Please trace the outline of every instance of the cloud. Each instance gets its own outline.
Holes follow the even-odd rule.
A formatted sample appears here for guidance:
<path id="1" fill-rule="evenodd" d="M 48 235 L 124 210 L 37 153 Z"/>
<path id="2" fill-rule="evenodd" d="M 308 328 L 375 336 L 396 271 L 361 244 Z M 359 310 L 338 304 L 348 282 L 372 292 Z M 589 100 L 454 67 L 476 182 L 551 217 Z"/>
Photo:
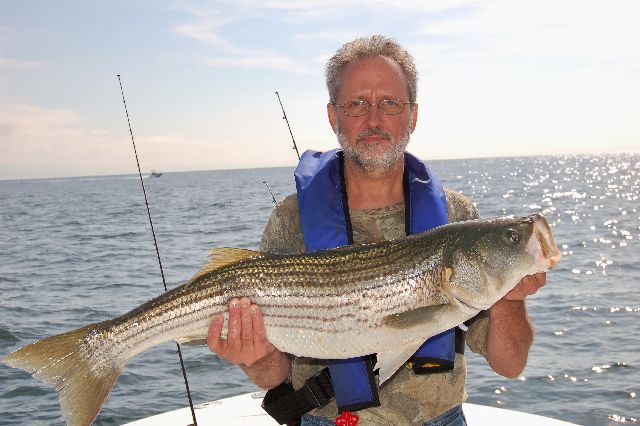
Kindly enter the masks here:
<path id="1" fill-rule="evenodd" d="M 88 127 L 81 114 L 71 110 L 46 108 L 24 103 L 5 103 L 0 106 L 0 180 L 76 176 L 85 176 L 133 173 L 137 172 L 129 133 L 123 130 L 115 131 Z M 172 132 L 136 134 L 135 142 L 143 173 L 154 169 L 166 171 L 223 169 L 227 168 L 260 167 L 283 164 L 280 156 L 266 159 L 259 143 L 265 136 L 264 124 L 242 131 L 245 137 L 238 139 L 237 129 L 240 123 L 230 127 L 203 134 L 195 134 Z M 229 140 L 234 140 L 233 149 L 229 149 Z"/>
<path id="2" fill-rule="evenodd" d="M 0 140 L 4 141 L 1 146 L 5 145 L 6 141 L 11 138 L 27 138 L 43 136 L 46 132 L 53 131 L 57 133 L 80 121 L 80 117 L 75 113 L 70 111 L 58 109 L 44 109 L 32 105 L 15 103 L 16 104 L 6 104 L 0 107 Z"/>
<path id="3" fill-rule="evenodd" d="M 298 16 L 307 16 L 311 17 L 332 15 L 337 16 L 343 16 L 348 13 L 355 13 L 362 14 L 371 11 L 376 12 L 380 11 L 388 13 L 401 9 L 424 12 L 439 12 L 472 6 L 478 3 L 485 3 L 481 0 L 432 0 L 428 1 L 420 0 L 371 0 L 367 1 L 359 0 L 307 0 L 303 1 L 295 0 L 241 0 L 234 2 L 238 10 L 250 11 L 263 10 L 273 10 L 283 14 L 288 14 Z M 219 9 L 218 5 L 210 3 L 203 7 Z M 226 2 L 223 6 L 227 11 L 230 3 Z"/>
<path id="4" fill-rule="evenodd" d="M 108 132 L 83 129 L 81 116 L 73 111 L 58 109 L 49 109 L 22 103 L 6 103 L 0 107 L 0 179 L 88 174 L 108 173 L 112 171 L 112 160 L 122 156 L 117 153 L 114 142 L 114 135 Z"/>
<path id="5" fill-rule="evenodd" d="M 88 128 L 82 116 L 76 112 L 62 109 L 51 109 L 23 103 L 6 103 L 0 106 L 0 179 L 18 179 L 52 177 L 100 175 L 135 173 L 136 167 L 129 133 L 123 131 L 115 132 L 103 129 Z M 198 166 L 206 166 L 210 155 L 212 144 L 205 139 L 199 140 L 176 134 L 143 134 L 136 137 L 136 147 L 144 173 L 152 169 L 191 169 Z"/>
<path id="6" fill-rule="evenodd" d="M 269 28 L 284 27 L 305 28 L 305 23 L 317 23 L 325 26 L 332 15 L 339 21 L 350 15 L 357 17 L 359 24 L 363 23 L 362 16 L 378 14 L 385 17 L 389 9 L 419 11 L 425 13 L 439 13 L 468 4 L 469 0 L 440 0 L 425 2 L 414 0 L 374 0 L 366 3 L 366 11 L 362 1 L 348 0 L 310 0 L 302 2 L 295 0 L 240 0 L 233 2 L 215 2 L 201 3 L 183 2 L 176 5 L 176 9 L 186 14 L 188 21 L 174 27 L 174 32 L 182 37 L 190 39 L 210 49 L 210 53 L 203 55 L 205 64 L 220 67 L 261 68 L 276 69 L 297 73 L 307 73 L 310 69 L 291 56 L 291 50 L 297 50 L 303 54 L 312 53 L 308 50 L 293 45 L 287 52 L 275 51 L 273 46 L 283 45 L 270 36 L 241 41 L 242 37 L 236 34 L 237 28 L 250 22 L 255 26 L 253 31 L 262 31 L 260 26 L 268 22 Z M 361 32 L 336 28 L 320 31 L 299 32 L 284 42 L 301 41 L 343 43 L 358 36 Z"/>
<path id="7" fill-rule="evenodd" d="M 29 70 L 36 69 L 44 65 L 38 62 L 21 60 L 11 56 L 8 52 L 10 46 L 12 46 L 15 40 L 16 32 L 14 28 L 6 26 L 0 26 L 0 88 L 9 87 L 9 76 L 11 71 L 18 70 Z"/>
<path id="8" fill-rule="evenodd" d="M 237 48 L 229 41 L 225 39 L 217 33 L 218 25 L 211 23 L 212 24 L 204 23 L 199 23 L 195 24 L 183 24 L 176 27 L 175 32 L 182 36 L 193 39 L 203 44 L 220 48 L 226 51 L 237 51 Z"/>
<path id="9" fill-rule="evenodd" d="M 223 36 L 224 29 L 231 26 L 255 17 L 257 13 L 250 2 L 238 2 L 234 5 L 226 5 L 223 14 L 218 5 L 213 4 L 208 8 L 195 9 L 191 8 L 183 9 L 191 15 L 192 22 L 186 23 L 177 26 L 173 29 L 177 34 L 194 40 L 203 45 L 212 49 L 211 54 L 203 55 L 203 63 L 210 66 L 221 67 L 258 69 L 275 69 L 288 72 L 299 73 L 309 73 L 310 71 L 308 67 L 283 54 L 273 52 L 272 48 L 267 49 L 263 48 L 241 47 Z"/>
<path id="10" fill-rule="evenodd" d="M 617 61 L 622 57 L 627 64 L 634 66 L 640 65 L 640 40 L 638 36 L 636 16 L 640 13 L 640 3 L 624 0 L 605 5 L 601 2 L 574 0 L 557 1 L 541 0 L 536 2 L 499 0 L 478 3 L 464 15 L 426 22 L 416 34 L 424 39 L 416 45 L 416 49 L 436 60 L 446 60 L 498 61 L 502 60 L 533 61 L 556 61 L 559 65 L 578 61 L 584 65 Z"/>
<path id="11" fill-rule="evenodd" d="M 43 64 L 39 64 L 41 63 L 30 61 L 24 61 L 16 59 L 4 57 L 0 57 L 0 70 L 15 69 L 33 69 L 37 68 Z"/>
<path id="12" fill-rule="evenodd" d="M 266 56 L 263 46 L 240 46 L 224 35 L 235 26 L 252 20 L 269 22 L 274 25 L 293 25 L 294 29 L 309 28 L 309 32 L 295 32 L 292 40 L 342 43 L 363 33 L 363 19 L 388 17 L 401 20 L 405 15 L 407 24 L 400 32 L 407 31 L 414 36 L 410 40 L 412 52 L 441 62 L 527 60 L 545 60 L 624 63 L 640 66 L 640 40 L 638 36 L 636 18 L 640 12 L 640 4 L 634 0 L 620 0 L 608 5 L 596 1 L 574 0 L 561 1 L 541 0 L 537 2 L 510 0 L 434 0 L 426 2 L 419 0 L 372 0 L 365 3 L 358 0 L 241 0 L 232 4 L 216 2 L 200 4 L 197 8 L 183 6 L 193 22 L 178 26 L 175 32 L 237 57 L 211 61 L 225 66 L 260 67 L 260 61 L 251 61 L 251 56 Z M 344 22 L 350 15 L 354 19 L 353 30 L 344 30 Z M 288 54 L 278 52 L 275 57 L 286 57 L 295 62 Z M 322 23 L 322 31 L 311 24 Z M 265 38 L 271 48 L 273 39 Z M 288 67 L 284 69 L 298 70 L 302 67 Z M 331 24 L 333 17 L 337 23 L 333 29 Z M 398 33 L 390 26 L 390 34 Z M 315 57 L 319 52 L 309 52 Z"/>
<path id="13" fill-rule="evenodd" d="M 326 40 L 334 42 L 341 42 L 343 43 L 349 40 L 354 39 L 360 35 L 355 32 L 336 31 L 332 32 L 326 31 L 325 32 L 305 33 L 300 33 L 295 35 L 293 39 L 300 40 L 309 40 L 313 41 L 318 40 Z"/>
<path id="14" fill-rule="evenodd" d="M 210 58 L 203 60 L 208 65 L 218 67 L 229 67 L 252 68 L 273 69 L 296 73 L 308 74 L 315 72 L 310 67 L 300 64 L 285 56 L 275 54 L 273 55 L 266 55 L 260 53 L 243 56 L 233 56 Z"/>
<path id="15" fill-rule="evenodd" d="M 16 31 L 15 28 L 7 26 L 0 25 L 0 46 L 7 44 L 7 43 L 15 38 Z"/>

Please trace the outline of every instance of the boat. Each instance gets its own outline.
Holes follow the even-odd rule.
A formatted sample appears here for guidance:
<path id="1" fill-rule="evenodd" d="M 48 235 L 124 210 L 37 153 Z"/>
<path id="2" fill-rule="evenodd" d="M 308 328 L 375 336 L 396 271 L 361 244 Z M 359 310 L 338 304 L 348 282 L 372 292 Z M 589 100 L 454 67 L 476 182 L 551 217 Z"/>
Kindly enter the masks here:
<path id="1" fill-rule="evenodd" d="M 199 426 L 278 426 L 277 422 L 268 415 L 261 407 L 265 392 L 254 392 L 195 405 L 194 406 L 197 421 Z M 576 424 L 538 415 L 511 410 L 468 403 L 464 403 L 463 408 L 468 426 L 511 426 L 515 424 L 519 426 L 572 426 Z M 179 409 L 152 416 L 128 423 L 123 426 L 187 426 L 193 424 L 192 414 L 189 407 Z"/>
<path id="2" fill-rule="evenodd" d="M 152 171 L 151 174 L 152 177 L 157 177 L 155 178 L 162 176 L 163 173 L 158 171 Z"/>

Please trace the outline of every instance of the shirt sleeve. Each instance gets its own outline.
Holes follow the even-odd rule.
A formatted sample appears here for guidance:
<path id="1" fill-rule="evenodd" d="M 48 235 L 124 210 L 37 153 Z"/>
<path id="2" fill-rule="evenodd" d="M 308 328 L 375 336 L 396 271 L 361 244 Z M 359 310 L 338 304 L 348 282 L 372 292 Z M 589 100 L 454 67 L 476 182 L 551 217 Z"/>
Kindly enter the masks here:
<path id="1" fill-rule="evenodd" d="M 489 323 L 488 311 L 482 311 L 469 321 L 467 332 L 465 334 L 465 340 L 467 345 L 471 351 L 480 355 L 487 359 L 486 344 L 486 339 Z"/>
<path id="2" fill-rule="evenodd" d="M 283 254 L 304 253 L 304 244 L 301 231 L 297 203 L 297 198 L 294 193 L 275 205 L 264 229 L 260 245 L 261 251 Z"/>
<path id="3" fill-rule="evenodd" d="M 461 221 L 471 220 L 481 218 L 477 208 L 471 200 L 460 192 L 454 191 L 449 189 L 445 189 L 448 218 L 450 223 Z"/>

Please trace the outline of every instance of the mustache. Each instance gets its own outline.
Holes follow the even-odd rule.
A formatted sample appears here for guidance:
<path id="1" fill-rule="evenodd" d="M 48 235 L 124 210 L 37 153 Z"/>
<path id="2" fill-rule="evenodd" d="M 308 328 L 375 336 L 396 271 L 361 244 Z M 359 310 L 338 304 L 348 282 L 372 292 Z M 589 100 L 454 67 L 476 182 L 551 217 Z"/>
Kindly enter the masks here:
<path id="1" fill-rule="evenodd" d="M 385 131 L 381 129 L 373 129 L 369 128 L 360 132 L 356 137 L 356 142 L 360 141 L 364 138 L 369 136 L 376 135 L 380 136 L 388 140 L 392 140 L 392 135 L 388 132 Z"/>

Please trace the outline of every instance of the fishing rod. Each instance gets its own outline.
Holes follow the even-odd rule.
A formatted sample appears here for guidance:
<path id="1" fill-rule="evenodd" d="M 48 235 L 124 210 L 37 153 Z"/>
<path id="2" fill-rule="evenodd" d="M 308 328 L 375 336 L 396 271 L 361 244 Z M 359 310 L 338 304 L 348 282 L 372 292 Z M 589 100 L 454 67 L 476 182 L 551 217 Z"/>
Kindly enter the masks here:
<path id="1" fill-rule="evenodd" d="M 272 197 L 272 200 L 275 205 L 277 202 L 272 192 L 269 187 L 265 179 L 263 182 L 267 188 L 268 190 L 268 191 Z"/>
<path id="2" fill-rule="evenodd" d="M 289 130 L 293 143 L 293 148 L 296 152 L 298 159 L 299 160 L 300 160 L 300 156 L 294 137 L 285 111 L 279 95 L 278 91 L 275 91 L 283 113 L 283 117 L 281 117 L 285 120 Z M 277 202 L 266 181 L 265 179 L 263 182 L 266 186 L 272 198 L 273 203 L 276 204 Z"/>
<path id="3" fill-rule="evenodd" d="M 278 91 L 274 91 L 277 96 L 283 113 L 283 119 L 285 120 L 289 130 L 293 143 L 293 148 L 296 152 L 298 157 L 298 160 L 300 160 L 300 156 L 292 131 L 284 109 L 283 105 L 279 96 L 279 95 Z"/>
<path id="4" fill-rule="evenodd" d="M 138 171 L 145 202 L 148 218 L 150 225 L 160 271 L 165 292 L 167 291 L 167 287 L 160 256 L 159 249 L 151 216 L 148 200 L 142 175 L 140 165 L 128 112 L 125 98 L 121 81 L 121 76 L 117 74 L 128 125 L 133 147 Z M 185 368 L 180 346 L 178 342 L 176 342 L 177 350 L 180 362 L 185 385 L 192 417 L 194 423 L 189 426 L 198 426 L 197 423 L 194 407 L 191 395 Z"/>

